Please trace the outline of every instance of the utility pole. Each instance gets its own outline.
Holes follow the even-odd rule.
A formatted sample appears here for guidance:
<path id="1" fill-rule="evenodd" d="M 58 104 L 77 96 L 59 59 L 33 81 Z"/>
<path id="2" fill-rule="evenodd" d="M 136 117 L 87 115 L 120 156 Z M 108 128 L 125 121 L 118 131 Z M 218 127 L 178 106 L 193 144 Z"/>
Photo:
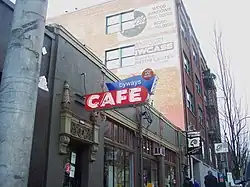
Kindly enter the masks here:
<path id="1" fill-rule="evenodd" d="M 47 0 L 17 0 L 15 7 L 9 44 L 5 60 L 0 91 L 0 177 L 0 187 L 28 187 L 28 179 L 32 142 L 36 107 L 41 59 L 41 54 L 44 36 L 45 25 L 45 21 L 47 10 Z"/>

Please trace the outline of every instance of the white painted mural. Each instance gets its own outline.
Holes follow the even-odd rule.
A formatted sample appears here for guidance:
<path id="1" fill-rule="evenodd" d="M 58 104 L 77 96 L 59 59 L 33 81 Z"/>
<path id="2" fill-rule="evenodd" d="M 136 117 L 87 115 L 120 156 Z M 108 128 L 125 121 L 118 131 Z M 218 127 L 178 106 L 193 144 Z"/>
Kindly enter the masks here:
<path id="1" fill-rule="evenodd" d="M 156 35 L 156 34 L 164 32 L 165 33 L 176 33 L 177 29 L 176 28 L 176 12 L 174 4 L 176 2 L 173 0 L 164 0 L 150 5 L 148 6 L 139 8 L 134 10 L 134 23 L 133 27 L 118 33 L 118 39 L 119 41 L 123 41 L 129 39 L 133 39 L 152 35 Z"/>
<path id="2" fill-rule="evenodd" d="M 154 69 L 159 69 L 169 67 L 174 67 L 172 66 L 178 67 L 179 63 L 179 55 L 178 42 L 177 38 L 175 34 L 170 34 L 168 35 L 164 35 L 147 39 L 135 42 L 134 47 L 134 54 L 135 52 L 134 61 L 134 65 L 132 66 L 128 66 L 117 69 L 117 73 L 120 75 L 131 73 L 135 73 L 144 69 L 150 67 Z"/>

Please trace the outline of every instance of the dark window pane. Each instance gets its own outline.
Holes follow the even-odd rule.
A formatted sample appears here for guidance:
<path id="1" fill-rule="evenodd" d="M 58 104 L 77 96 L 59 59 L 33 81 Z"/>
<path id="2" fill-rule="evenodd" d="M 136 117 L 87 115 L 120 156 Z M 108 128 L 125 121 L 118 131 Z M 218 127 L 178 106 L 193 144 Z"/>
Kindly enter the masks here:
<path id="1" fill-rule="evenodd" d="M 114 151 L 115 155 L 117 155 L 116 159 L 114 159 L 114 186 L 124 186 L 125 179 L 124 178 L 124 163 L 125 159 L 124 154 L 124 150 L 119 149 L 115 149 Z"/>
<path id="2" fill-rule="evenodd" d="M 114 187 L 114 162 L 115 156 L 114 151 L 112 147 L 105 147 L 104 150 L 104 187 Z"/>
<path id="3" fill-rule="evenodd" d="M 106 124 L 105 122 L 104 129 L 104 137 L 111 139 L 113 139 L 113 124 L 110 122 L 108 120 Z"/>
<path id="4" fill-rule="evenodd" d="M 129 132 L 129 147 L 134 148 L 133 134 L 132 132 Z"/>
<path id="5" fill-rule="evenodd" d="M 129 135 L 129 131 L 128 133 L 127 129 L 124 129 L 124 144 L 128 146 L 129 146 L 129 136 L 128 138 Z"/>
<path id="6" fill-rule="evenodd" d="M 133 182 L 133 177 L 134 179 L 133 172 L 133 155 L 131 153 L 127 152 L 125 154 L 125 187 L 130 187 Z"/>
<path id="7" fill-rule="evenodd" d="M 149 184 L 153 184 L 153 186 L 158 186 L 157 171 L 157 163 L 151 160 L 144 158 L 143 159 L 143 174 L 144 186 L 147 186 Z"/>
<path id="8" fill-rule="evenodd" d="M 118 127 L 115 123 L 114 125 L 114 140 L 115 142 L 119 142 L 118 139 L 118 135 L 119 137 L 118 132 Z"/>
<path id="9" fill-rule="evenodd" d="M 124 144 L 125 143 L 124 140 L 124 128 L 120 126 L 119 127 L 119 143 Z"/>

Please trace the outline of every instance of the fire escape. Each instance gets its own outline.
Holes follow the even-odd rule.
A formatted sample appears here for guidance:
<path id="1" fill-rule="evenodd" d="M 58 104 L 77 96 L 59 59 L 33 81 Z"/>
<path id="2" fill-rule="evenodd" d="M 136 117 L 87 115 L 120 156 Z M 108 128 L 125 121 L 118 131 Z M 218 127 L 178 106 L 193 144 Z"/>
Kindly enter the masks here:
<path id="1" fill-rule="evenodd" d="M 215 83 L 216 76 L 212 73 L 211 73 L 210 69 L 205 70 L 207 71 L 203 71 L 203 79 L 205 90 L 205 99 L 204 97 L 206 108 L 207 120 L 208 144 L 211 148 L 211 153 L 207 153 L 211 155 L 212 155 L 212 163 L 209 159 L 208 162 L 213 164 L 214 167 L 218 167 L 221 168 L 220 163 L 221 160 L 219 155 L 218 154 L 216 159 L 214 149 L 214 143 L 218 143 L 221 142 L 221 138 L 220 127 L 218 110 L 217 97 L 217 91 Z"/>

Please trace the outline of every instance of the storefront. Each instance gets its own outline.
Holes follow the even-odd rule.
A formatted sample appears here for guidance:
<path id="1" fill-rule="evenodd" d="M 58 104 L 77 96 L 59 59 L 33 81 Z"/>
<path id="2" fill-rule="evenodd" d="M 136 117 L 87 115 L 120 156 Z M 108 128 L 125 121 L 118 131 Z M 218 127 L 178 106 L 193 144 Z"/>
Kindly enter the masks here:
<path id="1" fill-rule="evenodd" d="M 178 185 L 177 174 L 177 158 L 176 153 L 168 149 L 166 149 L 165 162 L 165 186 L 168 187 L 176 187 Z"/>
<path id="2" fill-rule="evenodd" d="M 119 124 L 114 121 L 108 119 L 105 124 L 104 139 L 104 176 L 103 187 L 133 187 L 134 183 L 135 173 L 134 174 L 135 150 L 134 142 L 135 138 L 132 130 Z"/>
<path id="3" fill-rule="evenodd" d="M 154 155 L 154 146 L 155 148 L 157 144 L 151 140 L 145 137 L 144 136 L 143 143 L 143 149 L 144 153 L 143 156 L 143 179 L 144 187 L 158 187 L 159 182 L 158 181 L 158 163 L 157 159 Z"/>

